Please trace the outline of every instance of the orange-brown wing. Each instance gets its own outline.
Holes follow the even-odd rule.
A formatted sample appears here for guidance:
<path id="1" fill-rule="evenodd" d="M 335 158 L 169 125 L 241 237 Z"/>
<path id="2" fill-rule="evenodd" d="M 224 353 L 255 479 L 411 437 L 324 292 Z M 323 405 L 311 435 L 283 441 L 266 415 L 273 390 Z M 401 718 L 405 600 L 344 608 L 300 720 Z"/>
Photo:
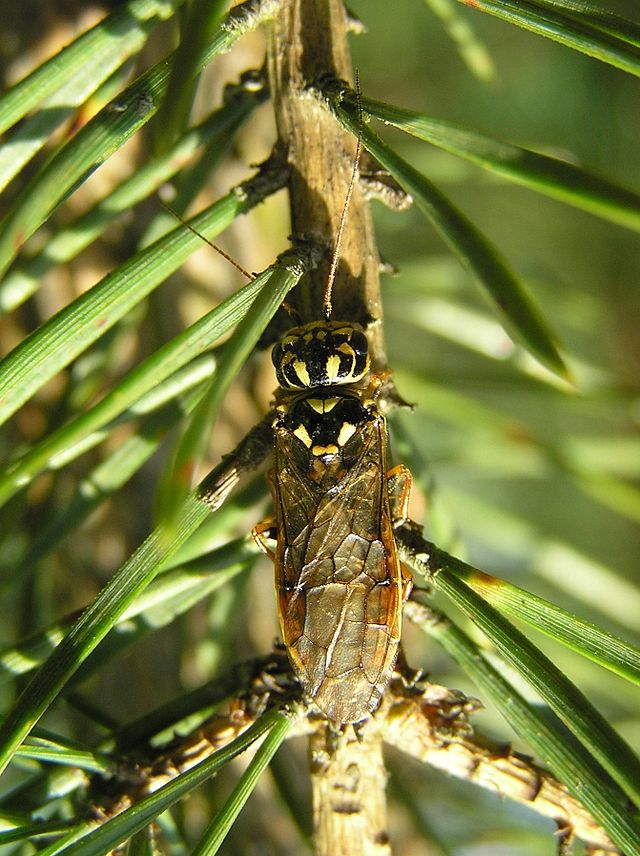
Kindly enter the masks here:
<path id="1" fill-rule="evenodd" d="M 276 466 L 274 476 L 278 538 L 276 557 L 276 580 L 281 628 L 293 667 L 306 692 L 329 718 L 338 723 L 355 722 L 365 718 L 375 707 L 390 678 L 398 649 L 402 601 L 402 579 L 392 531 L 386 481 L 386 432 L 383 417 L 377 416 L 364 423 L 338 454 L 317 458 L 287 428 L 276 429 Z"/>

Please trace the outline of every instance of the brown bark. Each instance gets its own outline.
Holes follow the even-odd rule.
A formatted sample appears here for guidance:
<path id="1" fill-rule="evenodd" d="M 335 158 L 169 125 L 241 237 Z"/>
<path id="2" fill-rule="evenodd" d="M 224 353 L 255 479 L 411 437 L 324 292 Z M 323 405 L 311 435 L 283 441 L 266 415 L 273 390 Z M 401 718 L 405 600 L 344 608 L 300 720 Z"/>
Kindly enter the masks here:
<path id="1" fill-rule="evenodd" d="M 474 733 L 470 717 L 480 704 L 459 692 L 424 681 L 413 682 L 409 675 L 395 675 L 375 716 L 358 728 L 349 727 L 336 734 L 316 712 L 299 718 L 288 736 L 309 735 L 314 812 L 314 840 L 317 856 L 390 856 L 385 799 L 386 774 L 382 753 L 382 742 L 438 769 L 528 806 L 534 811 L 555 821 L 560 835 L 569 843 L 574 835 L 582 840 L 593 854 L 620 856 L 621 851 L 562 783 L 527 757 Z M 92 813 L 97 823 L 102 823 L 205 759 L 239 735 L 270 705 L 285 706 L 297 698 L 299 690 L 292 678 L 286 654 L 280 652 L 237 667 L 212 692 L 212 699 L 225 697 L 233 685 L 237 693 L 229 705 L 229 712 L 218 714 L 194 734 L 161 751 L 150 752 L 146 760 L 122 760 L 119 775 L 106 781 L 97 776 L 93 780 L 95 801 Z"/>
<path id="2" fill-rule="evenodd" d="M 312 734 L 310 744 L 310 760 L 313 794 L 314 840 L 317 856 L 390 856 L 391 852 L 387 832 L 385 787 L 387 777 L 382 754 L 382 743 L 376 725 L 371 720 L 357 737 L 351 727 L 337 737 L 326 726 Z"/>

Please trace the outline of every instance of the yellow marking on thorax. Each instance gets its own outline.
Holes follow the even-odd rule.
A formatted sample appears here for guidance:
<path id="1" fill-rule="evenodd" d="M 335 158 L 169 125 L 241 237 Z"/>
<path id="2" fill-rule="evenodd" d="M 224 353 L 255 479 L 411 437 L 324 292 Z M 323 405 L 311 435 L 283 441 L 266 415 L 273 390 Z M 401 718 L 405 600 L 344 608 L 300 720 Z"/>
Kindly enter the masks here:
<path id="1" fill-rule="evenodd" d="M 348 422 L 344 422 L 340 429 L 337 439 L 338 444 L 342 447 L 345 446 L 348 441 L 355 433 L 357 429 L 356 425 Z"/>
<path id="2" fill-rule="evenodd" d="M 313 446 L 311 450 L 313 455 L 318 457 L 327 454 L 338 454 L 339 448 L 335 444 L 331 444 L 327 446 L 321 446 L 317 445 Z"/>
<path id="3" fill-rule="evenodd" d="M 312 398 L 306 399 L 306 403 L 316 412 L 320 415 L 324 415 L 332 410 L 336 405 L 340 399 L 336 397 L 331 398 Z"/>
<path id="4" fill-rule="evenodd" d="M 306 428 L 302 423 L 293 431 L 294 436 L 296 436 L 307 448 L 311 448 L 312 444 L 312 440 Z"/>

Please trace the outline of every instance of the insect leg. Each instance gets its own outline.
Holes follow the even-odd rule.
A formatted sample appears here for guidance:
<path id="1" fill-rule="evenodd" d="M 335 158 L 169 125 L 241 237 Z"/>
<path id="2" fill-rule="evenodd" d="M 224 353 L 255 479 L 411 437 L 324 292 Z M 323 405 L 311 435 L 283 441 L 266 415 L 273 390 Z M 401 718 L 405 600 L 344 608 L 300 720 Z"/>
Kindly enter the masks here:
<path id="1" fill-rule="evenodd" d="M 275 541 L 277 536 L 277 530 L 274 516 L 270 517 L 256 525 L 252 531 L 252 536 L 258 546 L 268 557 L 271 561 L 275 561 L 275 552 L 271 546 L 271 542 Z"/>
<path id="2" fill-rule="evenodd" d="M 405 465 L 401 464 L 388 471 L 387 476 L 387 484 L 393 528 L 404 525 L 408 519 L 408 508 L 413 479 L 410 471 Z M 401 567 L 403 587 L 402 597 L 403 603 L 409 598 L 413 584 L 413 576 L 405 564 L 401 562 Z"/>
<path id="3" fill-rule="evenodd" d="M 213 511 L 220 507 L 237 484 L 241 476 L 256 469 L 273 450 L 273 424 L 274 413 L 270 412 L 254 426 L 233 451 L 223 457 L 221 461 L 205 478 L 200 484 L 198 490 L 198 498 Z"/>
<path id="4" fill-rule="evenodd" d="M 394 527 L 408 520 L 408 508 L 413 481 L 413 478 L 409 470 L 404 464 L 400 464 L 387 472 L 387 482 L 391 514 L 392 520 Z"/>

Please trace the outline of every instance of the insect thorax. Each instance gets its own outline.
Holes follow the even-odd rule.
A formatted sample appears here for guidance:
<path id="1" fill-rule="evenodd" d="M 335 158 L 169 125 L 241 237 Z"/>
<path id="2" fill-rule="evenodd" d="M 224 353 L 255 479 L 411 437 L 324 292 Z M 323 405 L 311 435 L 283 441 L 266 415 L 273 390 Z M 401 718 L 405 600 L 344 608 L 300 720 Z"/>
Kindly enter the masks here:
<path id="1" fill-rule="evenodd" d="M 274 347 L 272 357 L 280 387 L 277 426 L 286 428 L 316 457 L 339 454 L 360 426 L 371 419 L 371 411 L 363 402 L 363 385 L 371 369 L 366 336 L 362 328 L 352 323 L 335 321 L 317 321 L 291 330 Z"/>

